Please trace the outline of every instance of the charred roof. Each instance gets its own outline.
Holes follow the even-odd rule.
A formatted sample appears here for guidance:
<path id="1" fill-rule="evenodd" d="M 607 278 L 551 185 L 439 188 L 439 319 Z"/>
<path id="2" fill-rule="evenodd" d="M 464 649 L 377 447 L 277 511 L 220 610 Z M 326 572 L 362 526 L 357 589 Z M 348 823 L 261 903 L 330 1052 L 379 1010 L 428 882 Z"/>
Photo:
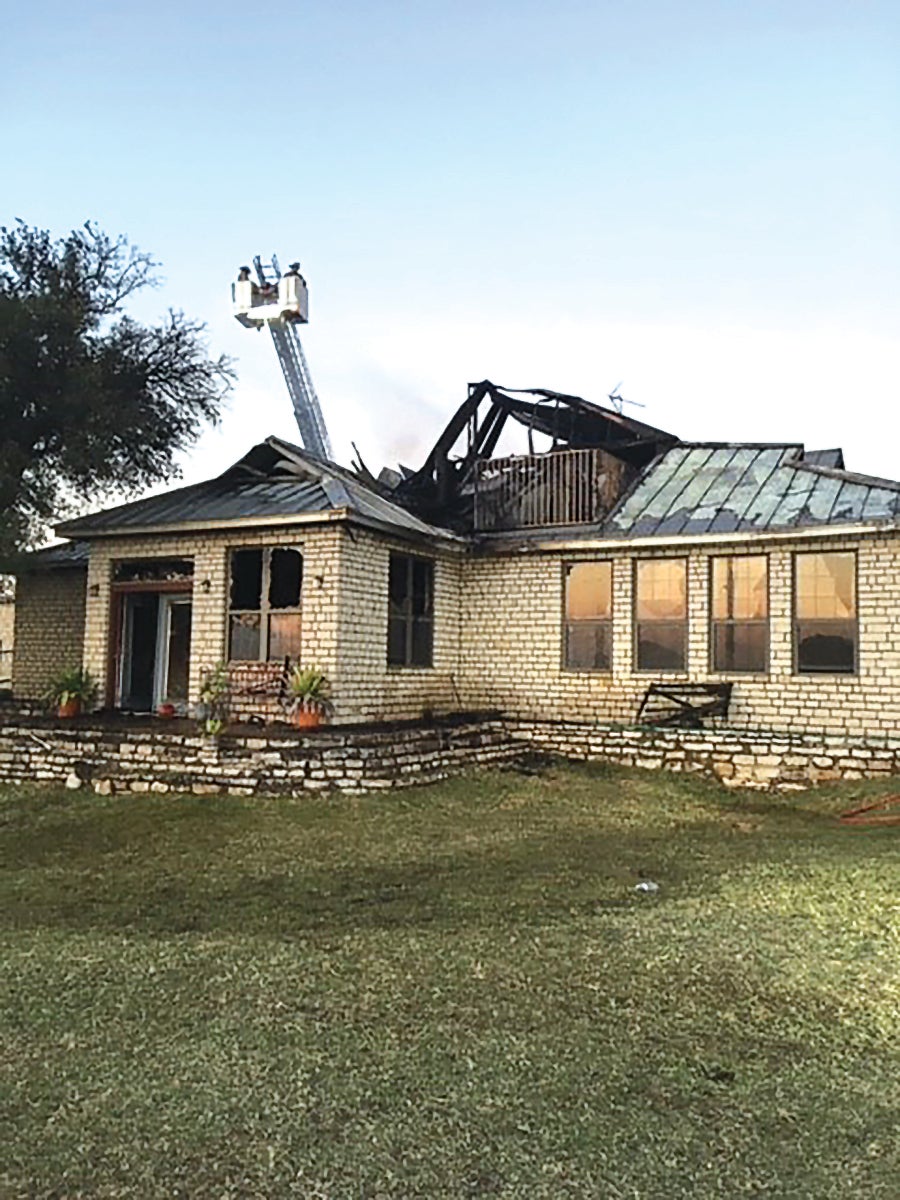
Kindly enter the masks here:
<path id="1" fill-rule="evenodd" d="M 472 528 L 472 492 L 479 465 L 493 456 L 506 423 L 511 419 L 525 427 L 530 437 L 536 432 L 551 438 L 551 450 L 601 450 L 638 474 L 665 451 L 680 442 L 678 437 L 618 412 L 574 396 L 546 389 L 508 389 L 486 380 L 469 386 L 469 395 L 450 420 L 420 469 L 398 484 L 393 498 L 428 520 L 455 528 Z"/>

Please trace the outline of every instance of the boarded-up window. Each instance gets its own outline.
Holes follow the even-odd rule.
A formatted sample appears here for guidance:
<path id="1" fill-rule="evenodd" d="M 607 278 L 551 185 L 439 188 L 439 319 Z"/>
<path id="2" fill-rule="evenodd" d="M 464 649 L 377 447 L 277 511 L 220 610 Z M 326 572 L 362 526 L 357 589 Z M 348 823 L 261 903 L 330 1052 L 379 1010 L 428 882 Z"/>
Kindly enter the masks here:
<path id="1" fill-rule="evenodd" d="M 635 565 L 635 652 L 637 669 L 651 671 L 684 671 L 686 667 L 687 621 L 687 561 L 683 559 L 638 560 Z"/>
<path id="2" fill-rule="evenodd" d="M 302 556 L 298 550 L 290 548 L 240 549 L 232 551 L 230 564 L 229 657 L 232 661 L 276 661 L 288 658 L 296 661 L 300 655 L 302 574 Z"/>
<path id="3" fill-rule="evenodd" d="M 433 658 L 434 561 L 391 552 L 389 566 L 389 594 L 387 662 L 392 667 L 431 667 Z"/>
<path id="4" fill-rule="evenodd" d="M 712 559 L 712 618 L 711 622 L 712 666 L 715 672 L 765 672 L 768 666 L 768 561 L 765 555 L 718 556 Z"/>
<path id="5" fill-rule="evenodd" d="M 854 552 L 832 552 L 828 553 L 797 553 L 794 560 L 795 571 L 794 620 L 796 670 L 801 673 L 831 672 L 836 673 L 854 673 L 857 669 L 857 645 L 856 558 Z"/>
<path id="6" fill-rule="evenodd" d="M 612 665 L 612 565 L 610 561 L 571 563 L 565 569 L 564 665 L 567 669 L 609 671 Z"/>

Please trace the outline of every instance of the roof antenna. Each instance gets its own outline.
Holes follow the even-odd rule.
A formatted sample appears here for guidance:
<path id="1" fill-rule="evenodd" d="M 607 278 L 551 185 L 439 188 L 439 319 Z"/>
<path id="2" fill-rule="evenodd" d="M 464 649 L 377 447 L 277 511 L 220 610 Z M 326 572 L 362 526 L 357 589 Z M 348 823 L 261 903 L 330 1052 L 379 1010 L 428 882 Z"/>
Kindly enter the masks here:
<path id="1" fill-rule="evenodd" d="M 619 390 L 623 381 L 619 381 L 608 395 L 608 399 L 616 412 L 622 416 L 624 404 L 628 404 L 637 407 L 645 408 L 644 404 L 626 399 L 622 397 Z"/>

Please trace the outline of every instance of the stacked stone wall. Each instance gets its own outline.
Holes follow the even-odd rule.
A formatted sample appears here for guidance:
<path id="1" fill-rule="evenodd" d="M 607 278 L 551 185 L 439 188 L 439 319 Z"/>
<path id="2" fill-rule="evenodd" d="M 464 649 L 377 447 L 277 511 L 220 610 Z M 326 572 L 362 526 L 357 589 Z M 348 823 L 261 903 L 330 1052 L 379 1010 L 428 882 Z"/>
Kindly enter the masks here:
<path id="1" fill-rule="evenodd" d="M 359 792 L 434 782 L 471 769 L 507 763 L 538 754 L 638 768 L 699 774 L 730 787 L 750 787 L 781 791 L 833 780 L 885 779 L 900 775 L 900 741 L 717 730 L 651 730 L 599 724 L 468 717 L 387 727 L 329 727 L 304 736 L 292 730 L 225 734 L 215 740 L 161 723 L 132 728 L 87 721 L 74 724 L 18 716 L 0 711 L 0 783 L 83 783 L 101 793 L 174 792 L 295 795 L 324 790 Z"/>
<path id="2" fill-rule="evenodd" d="M 384 729 L 346 730 L 331 728 L 303 736 L 293 732 L 260 731 L 258 735 L 224 735 L 214 740 L 195 733 L 169 732 L 164 729 L 124 729 L 94 724 L 64 726 L 59 723 L 10 720 L 0 726 L 0 779 L 2 783 L 82 781 L 100 793 L 163 793 L 174 792 L 293 795 L 328 790 L 359 792 L 434 782 L 470 768 L 505 762 L 522 754 L 522 744 L 512 739 L 500 720 L 472 720 Z"/>
<path id="3" fill-rule="evenodd" d="M 837 734 L 808 735 L 722 728 L 697 730 L 658 729 L 572 722 L 522 720 L 507 722 L 513 736 L 528 743 L 535 750 L 569 759 L 611 763 L 626 767 L 694 773 L 713 778 L 729 787 L 749 787 L 779 790 L 796 789 L 830 781 L 900 776 L 900 739 L 852 738 Z"/>
<path id="4" fill-rule="evenodd" d="M 65 670 L 83 666 L 85 606 L 86 602 L 86 572 L 82 567 L 21 574 L 17 581 L 12 681 L 14 694 L 24 700 L 37 700 L 45 693 L 52 680 Z"/>

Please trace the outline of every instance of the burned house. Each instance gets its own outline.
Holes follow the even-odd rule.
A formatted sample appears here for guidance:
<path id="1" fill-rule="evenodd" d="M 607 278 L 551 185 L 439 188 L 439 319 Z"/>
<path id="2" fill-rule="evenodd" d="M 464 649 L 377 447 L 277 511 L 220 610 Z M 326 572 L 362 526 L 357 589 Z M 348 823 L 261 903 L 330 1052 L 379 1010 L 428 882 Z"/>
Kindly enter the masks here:
<path id="1" fill-rule="evenodd" d="M 219 661 L 228 661 L 234 715 L 277 718 L 284 662 L 316 663 L 331 678 L 336 722 L 386 721 L 473 710 L 584 721 L 633 721 L 651 685 L 679 685 L 729 697 L 728 722 L 759 728 L 829 729 L 856 734 L 894 731 L 900 715 L 900 483 L 847 472 L 839 450 L 809 452 L 797 443 L 735 444 L 688 442 L 611 409 L 550 391 L 513 392 L 484 381 L 471 389 L 419 470 L 373 476 L 361 463 L 350 471 L 270 437 L 218 478 L 68 522 L 58 530 L 70 543 L 35 555 L 18 583 L 14 690 L 23 700 L 39 695 L 55 667 L 81 661 L 100 682 L 104 707 L 150 712 L 166 701 L 186 711 L 197 699 L 204 673 Z M 525 453 L 498 455 L 501 435 L 510 422 L 524 432 Z"/>

